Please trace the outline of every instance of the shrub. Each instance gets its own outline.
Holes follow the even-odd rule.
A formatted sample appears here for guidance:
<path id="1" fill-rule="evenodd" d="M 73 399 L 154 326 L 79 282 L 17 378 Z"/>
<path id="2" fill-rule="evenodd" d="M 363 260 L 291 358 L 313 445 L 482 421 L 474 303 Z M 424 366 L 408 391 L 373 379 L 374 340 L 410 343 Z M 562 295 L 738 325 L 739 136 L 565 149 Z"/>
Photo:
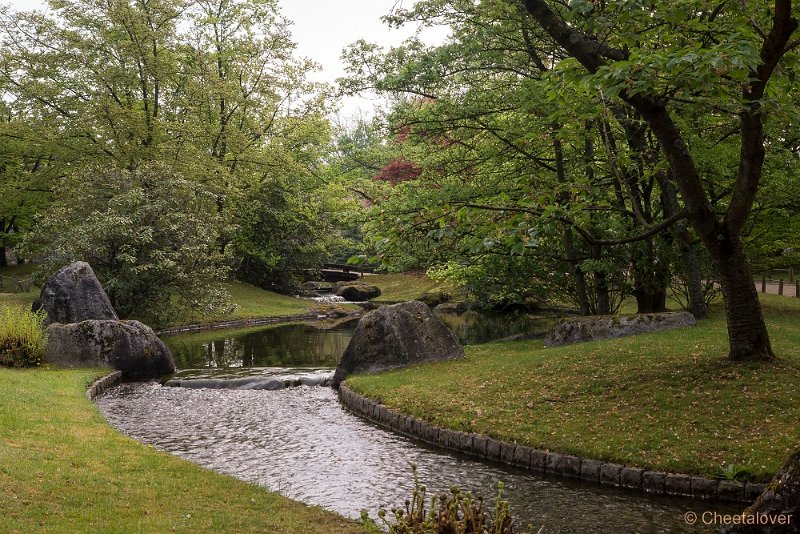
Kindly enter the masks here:
<path id="1" fill-rule="evenodd" d="M 426 495 L 426 486 L 420 485 L 416 471 L 416 466 L 412 464 L 414 480 L 414 488 L 411 500 L 406 500 L 404 508 L 393 509 L 389 514 L 385 509 L 379 509 L 378 516 L 381 526 L 370 518 L 366 512 L 362 512 L 362 521 L 379 529 L 394 534 L 512 534 L 516 531 L 514 522 L 509 512 L 509 503 L 502 499 L 503 484 L 499 483 L 495 507 L 493 511 L 484 511 L 483 506 L 484 502 L 481 497 L 474 498 L 471 493 L 462 491 L 456 487 L 451 488 L 450 494 L 431 498 L 429 511 L 425 509 Z M 533 532 L 533 527 L 529 526 L 527 532 Z"/>
<path id="2" fill-rule="evenodd" d="M 37 217 L 35 226 L 25 239 L 22 248 L 28 256 L 44 255 L 48 258 L 42 265 L 40 276 L 42 280 L 70 261 L 83 260 L 92 266 L 119 315 L 126 318 L 134 317 L 156 325 L 192 314 L 204 315 L 225 310 L 229 303 L 220 283 L 227 274 L 226 259 L 220 251 L 219 230 L 222 223 L 216 204 L 216 197 L 199 184 L 185 179 L 174 170 L 158 164 L 147 164 L 133 171 L 110 168 L 91 168 L 64 178 L 54 194 L 55 199 L 47 211 Z"/>
<path id="3" fill-rule="evenodd" d="M 47 343 L 47 336 L 44 331 L 45 312 L 41 311 L 34 313 L 18 307 L 7 306 L 0 309 L 0 365 L 19 367 L 38 366 L 45 351 Z"/>

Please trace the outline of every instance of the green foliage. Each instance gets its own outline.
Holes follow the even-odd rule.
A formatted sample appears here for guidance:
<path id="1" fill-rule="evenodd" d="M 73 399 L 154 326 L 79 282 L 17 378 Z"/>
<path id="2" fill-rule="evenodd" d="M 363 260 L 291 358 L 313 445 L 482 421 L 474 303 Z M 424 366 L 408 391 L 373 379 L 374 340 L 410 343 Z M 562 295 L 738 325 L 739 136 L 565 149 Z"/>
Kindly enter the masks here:
<path id="1" fill-rule="evenodd" d="M 46 315 L 42 310 L 35 313 L 17 306 L 8 305 L 0 307 L 0 365 L 15 367 L 32 367 L 40 365 L 41 359 L 45 352 L 47 344 L 47 336 L 44 331 L 44 322 Z"/>
<path id="2" fill-rule="evenodd" d="M 297 288 L 303 280 L 304 270 L 316 269 L 324 261 L 327 226 L 320 202 L 308 195 L 300 192 L 283 183 L 266 181 L 250 189 L 238 203 L 237 215 L 238 229 L 233 241 L 232 252 L 235 258 L 237 278 L 266 289 L 285 293 Z"/>
<path id="3" fill-rule="evenodd" d="M 391 534 L 480 534 L 484 533 L 499 534 L 512 534 L 516 532 L 513 520 L 509 512 L 509 503 L 502 499 L 503 484 L 498 482 L 495 506 L 493 511 L 485 511 L 483 497 L 473 497 L 471 493 L 462 491 L 456 487 L 452 487 L 450 493 L 439 496 L 431 496 L 430 507 L 426 510 L 427 488 L 419 482 L 416 465 L 412 464 L 414 487 L 411 499 L 405 501 L 405 507 L 393 509 L 389 512 L 381 508 L 378 513 L 378 520 L 383 531 L 387 531 Z M 362 522 L 369 524 L 379 524 L 368 517 L 367 512 L 362 512 Z M 533 527 L 529 526 L 528 532 L 533 532 Z"/>
<path id="4" fill-rule="evenodd" d="M 173 317 L 191 312 L 210 314 L 227 306 L 227 295 L 219 287 L 227 272 L 226 259 L 218 250 L 219 215 L 216 210 L 215 197 L 168 168 L 158 165 L 146 165 L 134 171 L 95 168 L 66 177 L 58 187 L 55 201 L 39 219 L 36 227 L 26 240 L 23 250 L 49 255 L 42 272 L 46 275 L 69 261 L 82 260 L 92 265 L 117 311 L 122 317 L 135 317 L 161 324 Z"/>
<path id="5" fill-rule="evenodd" d="M 727 466 L 721 467 L 715 476 L 716 479 L 723 480 L 745 482 L 749 481 L 751 477 L 750 469 L 732 464 L 728 464 Z"/>
<path id="6" fill-rule="evenodd" d="M 58 0 L 46 13 L 20 12 L 0 8 L 0 141 L 0 227 L 0 247 L 20 234 L 7 232 L 13 218 L 17 230 L 27 231 L 34 213 L 41 210 L 51 195 L 61 206 L 59 177 L 88 176 L 100 169 L 137 169 L 161 164 L 187 183 L 179 188 L 177 201 L 187 201 L 189 185 L 200 192 L 196 201 L 208 206 L 210 193 L 215 207 L 205 212 L 200 228 L 210 236 L 218 236 L 219 248 L 227 248 L 231 266 L 242 266 L 247 278 L 267 287 L 289 287 L 296 272 L 312 263 L 324 247 L 328 233 L 317 228 L 328 220 L 321 216 L 315 174 L 330 137 L 322 88 L 305 77 L 315 66 L 309 60 L 296 59 L 288 25 L 274 0 L 155 0 L 147 2 L 98 2 L 94 0 Z M 87 232 L 132 235 L 124 227 L 128 213 L 120 203 L 106 210 L 103 225 Z M 130 313 L 158 314 L 168 296 L 147 302 L 152 294 L 141 294 L 139 304 L 122 303 Z M 131 280 L 131 274 L 112 269 L 151 270 L 122 258 L 105 273 L 112 286 L 120 279 Z M 98 191 L 83 188 L 98 203 L 104 193 L 101 183 Z M 188 307 L 203 307 L 204 302 L 194 301 Z M 281 279 L 284 266 L 293 273 Z M 135 239 L 149 239 L 143 231 Z M 217 263 L 213 256 L 204 263 Z"/>

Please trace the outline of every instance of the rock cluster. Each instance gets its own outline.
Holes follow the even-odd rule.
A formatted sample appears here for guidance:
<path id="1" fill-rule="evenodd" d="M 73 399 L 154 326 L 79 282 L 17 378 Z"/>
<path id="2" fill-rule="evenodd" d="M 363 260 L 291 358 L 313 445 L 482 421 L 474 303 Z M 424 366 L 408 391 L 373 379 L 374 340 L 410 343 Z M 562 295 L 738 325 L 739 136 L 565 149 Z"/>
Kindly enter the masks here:
<path id="1" fill-rule="evenodd" d="M 64 366 L 83 367 L 109 366 L 122 372 L 124 378 L 147 379 L 174 373 L 175 365 L 171 352 L 149 327 L 137 321 L 120 321 L 108 297 L 90 266 L 84 262 L 75 262 L 61 269 L 44 284 L 39 300 L 34 305 L 34 309 L 43 308 L 47 314 L 48 347 L 42 361 Z"/>

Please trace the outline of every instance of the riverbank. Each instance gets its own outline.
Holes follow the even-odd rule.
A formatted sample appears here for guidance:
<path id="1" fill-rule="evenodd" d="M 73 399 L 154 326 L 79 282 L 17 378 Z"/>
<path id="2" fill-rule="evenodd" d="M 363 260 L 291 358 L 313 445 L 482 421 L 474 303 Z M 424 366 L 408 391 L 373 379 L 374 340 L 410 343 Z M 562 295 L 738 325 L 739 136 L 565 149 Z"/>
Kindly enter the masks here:
<path id="1" fill-rule="evenodd" d="M 333 513 L 295 502 L 257 486 L 215 473 L 127 438 L 110 427 L 85 395 L 87 384 L 104 371 L 51 369 L 13 370 L 0 368 L 0 488 L 0 532 L 76 532 L 99 531 L 130 532 L 213 532 L 338 533 L 365 532 L 361 526 Z"/>
<path id="2" fill-rule="evenodd" d="M 539 341 L 520 341 L 467 347 L 465 359 L 380 374 L 351 377 L 346 382 L 353 391 L 379 401 L 387 407 L 446 429 L 486 435 L 492 438 L 533 448 L 645 469 L 713 477 L 725 471 L 729 477 L 746 470 L 753 482 L 767 481 L 800 442 L 800 429 L 797 425 L 797 393 L 800 389 L 800 305 L 796 300 L 764 295 L 762 301 L 778 361 L 768 364 L 727 362 L 724 312 L 716 307 L 710 318 L 689 329 L 555 348 L 544 349 Z"/>

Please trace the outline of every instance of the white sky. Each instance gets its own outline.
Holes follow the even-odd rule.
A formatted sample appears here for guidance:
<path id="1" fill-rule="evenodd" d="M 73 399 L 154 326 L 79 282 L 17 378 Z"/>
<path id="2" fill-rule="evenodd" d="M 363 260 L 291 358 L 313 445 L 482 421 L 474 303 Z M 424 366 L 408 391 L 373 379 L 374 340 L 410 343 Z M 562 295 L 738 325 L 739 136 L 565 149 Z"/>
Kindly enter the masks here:
<path id="1" fill-rule="evenodd" d="M 279 0 L 284 15 L 293 22 L 292 32 L 298 47 L 298 55 L 309 58 L 322 65 L 322 72 L 314 76 L 314 80 L 332 83 L 345 73 L 340 58 L 341 51 L 348 45 L 362 38 L 386 47 L 399 44 L 405 38 L 413 34 L 416 28 L 390 29 L 380 21 L 380 17 L 389 13 L 396 7 L 410 7 L 416 0 Z M 345 98 L 339 104 L 341 117 L 347 119 L 361 112 L 370 115 L 378 101 L 368 96 Z M 47 4 L 42 0 L 0 0 L 0 3 L 7 4 L 18 10 L 44 9 Z M 427 41 L 433 43 L 441 42 L 447 34 L 446 28 L 425 31 L 421 36 Z"/>

